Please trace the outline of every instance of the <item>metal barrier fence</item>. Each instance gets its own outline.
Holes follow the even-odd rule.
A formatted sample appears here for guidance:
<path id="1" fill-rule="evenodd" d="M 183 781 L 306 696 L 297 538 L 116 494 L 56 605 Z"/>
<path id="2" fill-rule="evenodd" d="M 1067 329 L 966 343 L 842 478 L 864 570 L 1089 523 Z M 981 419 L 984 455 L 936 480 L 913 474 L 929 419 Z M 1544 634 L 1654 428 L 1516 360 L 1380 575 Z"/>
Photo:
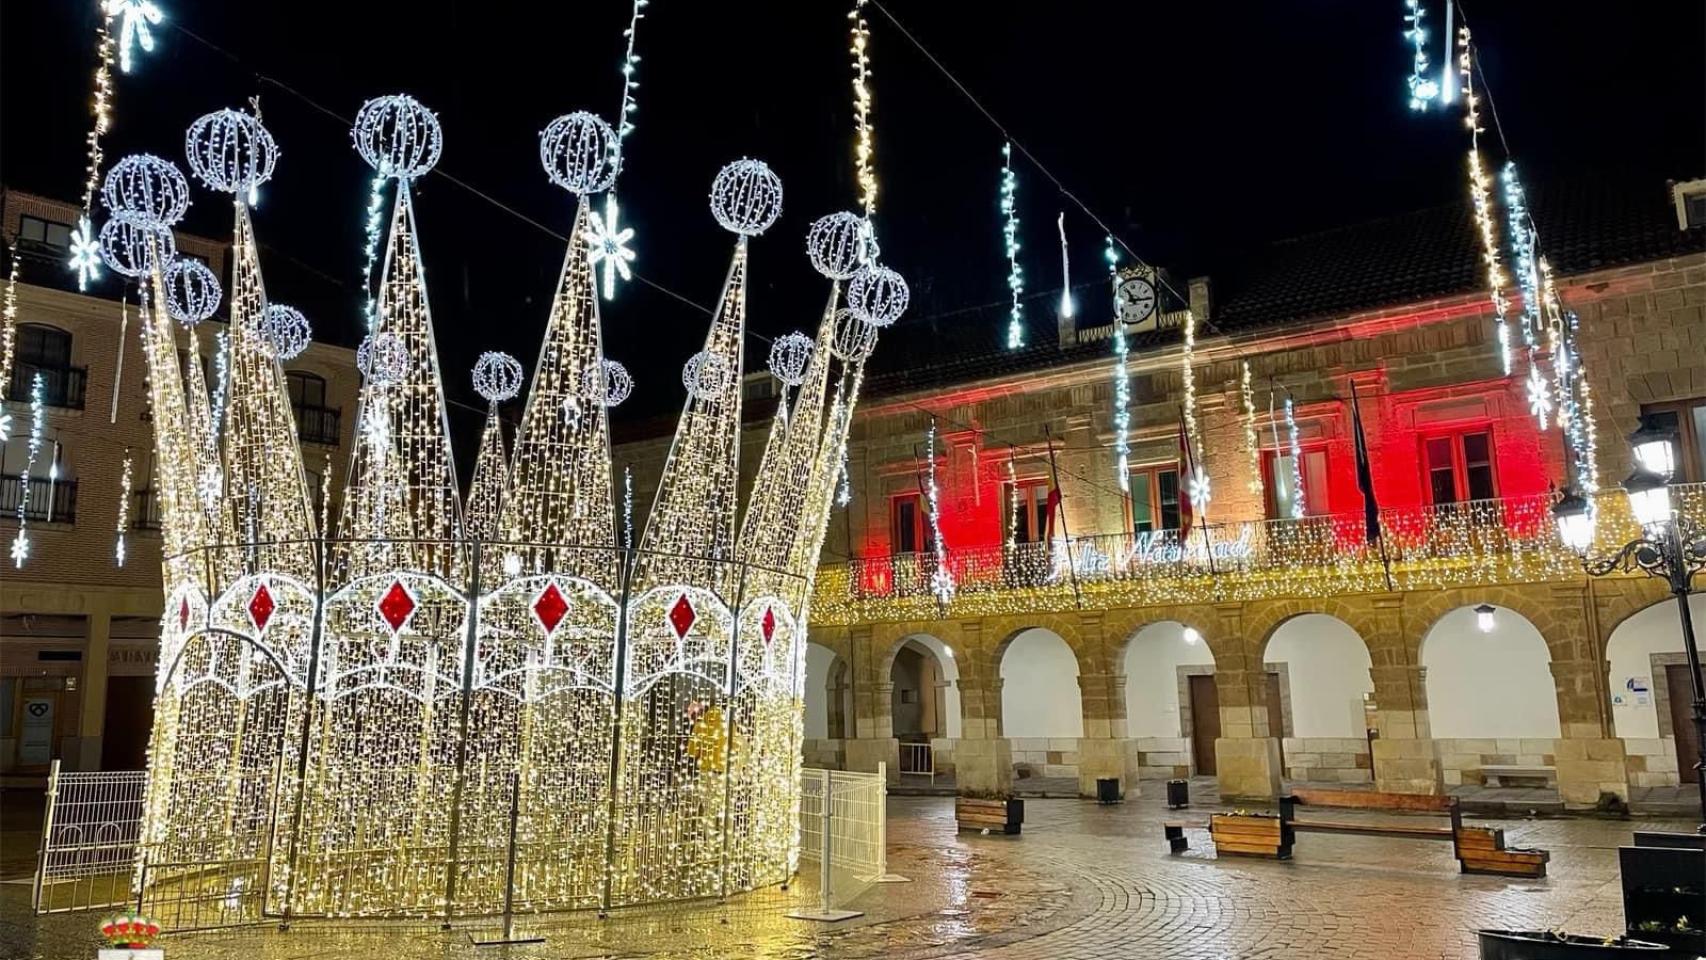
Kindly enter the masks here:
<path id="1" fill-rule="evenodd" d="M 38 914 L 123 905 L 129 901 L 142 815 L 146 771 L 90 772 L 61 772 L 59 760 L 54 760 L 49 773 L 43 826 L 32 890 L 32 903 Z"/>
<path id="2" fill-rule="evenodd" d="M 934 753 L 933 746 L 930 742 L 916 743 L 908 743 L 904 742 L 899 744 L 899 773 L 904 776 L 908 775 L 927 776 L 933 784 L 936 773 L 934 765 Z"/>
<path id="3" fill-rule="evenodd" d="M 820 920 L 838 920 L 860 915 L 844 907 L 876 883 L 896 879 L 886 873 L 886 765 L 880 764 L 876 774 L 806 768 L 802 771 L 800 821 L 800 848 L 802 861 L 814 861 L 820 870 L 820 909 L 789 914 L 798 918 Z"/>

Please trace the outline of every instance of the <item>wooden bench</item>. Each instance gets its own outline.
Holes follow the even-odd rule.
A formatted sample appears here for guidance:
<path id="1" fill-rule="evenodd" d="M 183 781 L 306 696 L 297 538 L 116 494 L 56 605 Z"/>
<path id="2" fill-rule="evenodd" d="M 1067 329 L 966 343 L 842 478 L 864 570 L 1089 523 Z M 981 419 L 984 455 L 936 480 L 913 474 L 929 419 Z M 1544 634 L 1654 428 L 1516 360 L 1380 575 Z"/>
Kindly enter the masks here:
<path id="1" fill-rule="evenodd" d="M 955 814 L 958 830 L 985 830 L 1006 835 L 1020 835 L 1024 816 L 1024 801 L 1018 798 L 988 799 L 956 797 Z"/>
<path id="2" fill-rule="evenodd" d="M 1502 829 L 1463 826 L 1457 798 L 1446 796 L 1301 789 L 1279 799 L 1280 814 L 1215 814 L 1206 825 L 1218 853 L 1289 860 L 1297 832 L 1335 833 L 1451 841 L 1462 872 L 1542 878 L 1550 855 L 1544 850 L 1506 849 Z M 1298 806 L 1443 815 L 1450 820 L 1446 825 L 1391 820 L 1375 821 L 1296 819 Z M 1204 825 L 1169 820 L 1162 825 L 1173 854 L 1189 849 L 1185 829 Z"/>
<path id="3" fill-rule="evenodd" d="M 1557 774 L 1555 767 L 1546 767 L 1496 766 L 1483 766 L 1478 769 L 1486 782 L 1496 781 L 1499 786 L 1530 786 L 1535 784 L 1523 783 L 1507 783 L 1507 781 L 1540 781 L 1539 786 L 1551 787 L 1556 785 Z"/>

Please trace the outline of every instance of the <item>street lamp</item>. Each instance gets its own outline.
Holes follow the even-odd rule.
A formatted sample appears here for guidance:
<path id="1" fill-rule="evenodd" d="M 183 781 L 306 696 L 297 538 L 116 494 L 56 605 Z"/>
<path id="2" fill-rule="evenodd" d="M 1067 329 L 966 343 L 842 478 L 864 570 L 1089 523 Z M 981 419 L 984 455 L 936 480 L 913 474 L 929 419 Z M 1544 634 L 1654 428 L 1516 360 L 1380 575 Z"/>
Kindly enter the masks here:
<path id="1" fill-rule="evenodd" d="M 1586 554 L 1592 540 L 1592 509 L 1586 499 L 1568 492 L 1553 508 L 1561 541 L 1581 555 L 1584 568 L 1591 576 L 1638 571 L 1665 581 L 1677 602 L 1692 693 L 1692 717 L 1698 742 L 1706 758 L 1706 693 L 1702 683 L 1700 656 L 1689 605 L 1692 581 L 1706 566 L 1706 530 L 1675 511 L 1668 478 L 1675 462 L 1672 434 L 1657 427 L 1643 427 L 1630 438 L 1639 465 L 1624 484 L 1633 514 L 1644 530 L 1641 537 L 1626 544 L 1608 558 L 1594 558 Z M 1702 820 L 1706 822 L 1706 759 L 1698 760 L 1693 771 L 1701 796 Z"/>
<path id="2" fill-rule="evenodd" d="M 1484 634 L 1490 634 L 1495 629 L 1496 623 L 1495 618 L 1496 608 L 1490 604 L 1483 603 L 1474 608 L 1477 619 L 1477 628 Z"/>

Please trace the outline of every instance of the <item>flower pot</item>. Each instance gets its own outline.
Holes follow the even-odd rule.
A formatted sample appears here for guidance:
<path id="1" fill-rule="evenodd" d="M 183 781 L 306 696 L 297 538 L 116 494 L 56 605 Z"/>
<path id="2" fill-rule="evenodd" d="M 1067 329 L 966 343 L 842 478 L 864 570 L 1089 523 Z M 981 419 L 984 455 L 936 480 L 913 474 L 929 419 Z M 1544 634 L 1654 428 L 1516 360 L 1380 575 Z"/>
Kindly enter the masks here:
<path id="1" fill-rule="evenodd" d="M 1546 931 L 1478 930 L 1480 960 L 1633 960 L 1644 957 L 1659 958 L 1668 953 L 1669 948 L 1665 945 L 1628 939 L 1622 935 L 1611 938 L 1562 934 Z"/>

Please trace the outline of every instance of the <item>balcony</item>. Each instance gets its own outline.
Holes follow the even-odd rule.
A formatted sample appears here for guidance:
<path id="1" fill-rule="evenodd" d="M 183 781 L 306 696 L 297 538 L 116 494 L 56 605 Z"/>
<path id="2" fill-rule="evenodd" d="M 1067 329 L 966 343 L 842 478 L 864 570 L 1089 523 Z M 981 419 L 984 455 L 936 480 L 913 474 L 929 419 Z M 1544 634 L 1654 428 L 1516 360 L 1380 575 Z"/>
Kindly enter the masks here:
<path id="1" fill-rule="evenodd" d="M 341 409 L 306 405 L 293 406 L 299 438 L 302 442 L 335 446 L 339 444 L 341 420 Z"/>
<path id="2" fill-rule="evenodd" d="M 819 567 L 811 606 L 813 623 L 834 625 L 1037 611 L 1116 609 L 1159 604 L 1262 600 L 1574 579 L 1583 576 L 1579 559 L 1559 542 L 1548 496 L 1383 510 L 1379 516 L 1380 540 L 1369 541 L 1361 514 L 1199 525 L 1182 541 L 1177 531 L 1094 535 L 1056 541 L 948 549 L 945 560 L 954 588 L 945 601 L 935 590 L 938 562 L 931 552 L 855 559 Z M 1598 549 L 1609 550 L 1640 534 L 1621 491 L 1598 496 Z M 1706 522 L 1706 483 L 1673 487 L 1680 512 Z"/>
<path id="3" fill-rule="evenodd" d="M 51 481 L 43 477 L 24 478 L 18 475 L 0 475 L 0 517 L 16 520 L 20 503 L 27 485 L 29 499 L 24 516 L 31 522 L 75 523 L 78 485 L 76 480 Z"/>
<path id="4" fill-rule="evenodd" d="M 27 404 L 30 400 L 34 377 L 39 373 L 43 382 L 42 400 L 46 406 L 80 410 L 84 408 L 87 376 L 86 367 L 44 366 L 20 360 L 13 365 L 6 396 L 15 402 Z"/>

